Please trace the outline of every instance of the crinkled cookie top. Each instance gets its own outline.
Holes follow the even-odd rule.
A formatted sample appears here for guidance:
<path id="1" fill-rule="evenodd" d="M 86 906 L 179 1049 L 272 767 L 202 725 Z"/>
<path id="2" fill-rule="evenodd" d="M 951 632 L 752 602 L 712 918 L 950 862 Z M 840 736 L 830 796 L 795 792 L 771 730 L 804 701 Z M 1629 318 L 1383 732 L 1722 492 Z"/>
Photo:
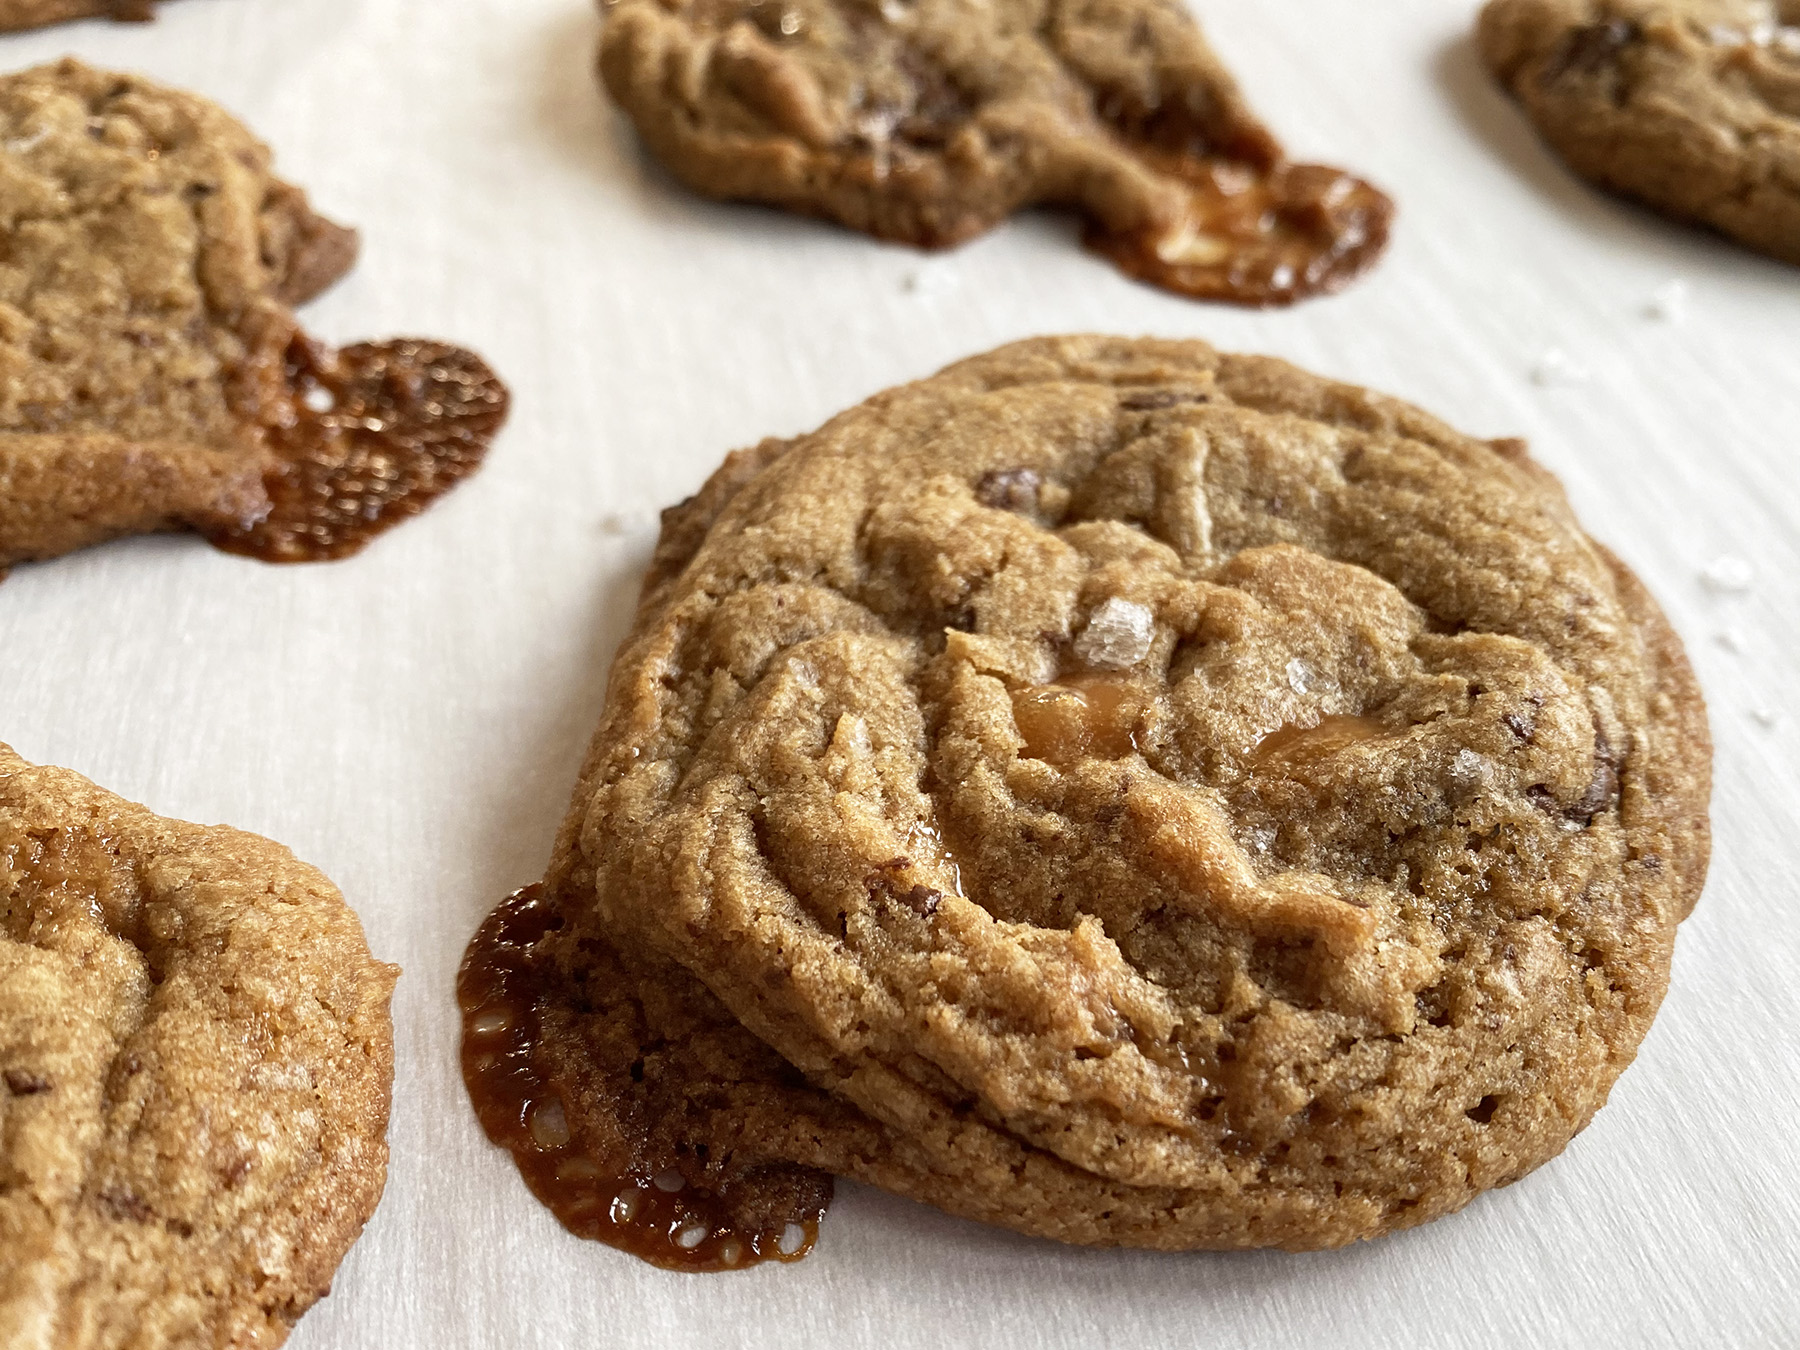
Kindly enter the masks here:
<path id="1" fill-rule="evenodd" d="M 1480 16 L 1482 54 L 1498 78 L 1514 92 L 1541 133 L 1578 173 L 1678 217 L 1699 221 L 1777 258 L 1800 264 L 1800 4 L 1793 0 L 1491 0 Z"/>
<path id="2" fill-rule="evenodd" d="M 1088 219 L 1088 243 L 1133 275 L 1183 294 L 1259 305 L 1282 304 L 1342 286 L 1376 260 L 1385 244 L 1393 206 L 1379 191 L 1339 170 L 1287 163 L 1278 142 L 1257 120 L 1180 0 L 609 0 L 599 64 L 607 87 L 654 152 L 691 186 L 714 196 L 760 201 L 830 218 L 881 237 L 934 247 L 961 242 L 1032 204 L 1075 207 Z"/>
<path id="3" fill-rule="evenodd" d="M 371 958 L 357 920 L 330 882 L 275 843 L 236 831 L 165 820 L 64 770 L 33 767 L 0 745 L 0 1343 L 12 1350 L 156 1350 L 198 1346 L 274 1347 L 329 1285 L 334 1271 L 378 1202 L 384 1182 L 393 1047 L 388 1002 L 397 971 Z"/>
<path id="4" fill-rule="evenodd" d="M 1513 442 L 1476 441 L 1397 401 L 1196 343 L 1070 337 L 1019 343 L 870 399 L 811 435 L 736 457 L 666 531 L 548 882 L 571 915 L 555 942 L 565 976 L 603 948 L 682 968 L 747 1029 L 862 1123 L 763 1143 L 777 1157 L 859 1175 L 974 1216 L 1069 1240 L 1166 1246 L 1331 1245 L 1436 1217 L 1546 1161 L 1586 1124 L 1634 1053 L 1664 993 L 1675 926 L 1695 902 L 1706 868 L 1710 752 L 1701 700 L 1676 638 L 1632 576 L 1579 530 L 1556 484 Z"/>

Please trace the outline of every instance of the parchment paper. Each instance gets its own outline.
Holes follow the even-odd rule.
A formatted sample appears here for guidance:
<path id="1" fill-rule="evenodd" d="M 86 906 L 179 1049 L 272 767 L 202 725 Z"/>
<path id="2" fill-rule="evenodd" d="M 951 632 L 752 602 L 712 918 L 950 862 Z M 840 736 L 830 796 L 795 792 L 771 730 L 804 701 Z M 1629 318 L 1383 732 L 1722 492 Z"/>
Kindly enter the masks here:
<path id="1" fill-rule="evenodd" d="M 1195 0 L 1216 44 L 1294 153 L 1366 173 L 1400 200 L 1398 234 L 1386 263 L 1345 295 L 1266 315 L 1190 303 L 1134 284 L 1080 251 L 1070 219 L 1035 214 L 949 256 L 929 257 L 774 212 L 701 203 L 645 160 L 589 73 L 598 20 L 584 0 L 175 0 L 152 27 L 91 24 L 0 39 L 0 69 L 71 53 L 205 92 L 246 118 L 323 210 L 364 230 L 360 267 L 305 315 L 330 340 L 410 334 L 452 338 L 482 351 L 513 386 L 516 413 L 480 475 L 352 561 L 282 569 L 224 555 L 189 537 L 131 541 L 17 571 L 0 588 L 0 738 L 168 814 L 266 832 L 324 869 L 359 909 L 376 952 L 406 967 L 394 1006 L 399 1056 L 387 1197 L 326 1300 L 299 1325 L 294 1350 L 602 1346 L 930 1347 L 1800 1345 L 1800 1108 L 1799 733 L 1791 697 L 1800 647 L 1800 272 L 1599 196 L 1564 172 L 1480 71 L 1468 41 L 1474 0 Z M 1586 525 L 1640 571 L 1687 639 L 1710 698 L 1718 755 L 1713 879 L 1678 944 L 1674 987 L 1636 1065 L 1566 1156 L 1450 1220 L 1339 1254 L 1174 1255 L 1060 1250 L 845 1184 L 811 1259 L 725 1276 L 673 1276 L 563 1233 L 478 1130 L 457 1075 L 453 976 L 466 940 L 491 903 L 541 873 L 648 549 L 656 510 L 690 492 L 728 449 L 807 428 L 874 391 L 1014 337 L 1073 329 L 1199 336 L 1406 396 L 1479 435 L 1524 435 L 1565 482 Z"/>

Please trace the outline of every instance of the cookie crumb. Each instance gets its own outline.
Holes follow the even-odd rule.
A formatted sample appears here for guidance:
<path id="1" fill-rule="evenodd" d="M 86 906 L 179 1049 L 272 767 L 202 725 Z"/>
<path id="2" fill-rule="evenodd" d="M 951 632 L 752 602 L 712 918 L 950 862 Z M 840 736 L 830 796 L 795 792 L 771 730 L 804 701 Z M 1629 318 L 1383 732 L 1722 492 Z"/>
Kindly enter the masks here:
<path id="1" fill-rule="evenodd" d="M 608 513 L 599 519 L 599 527 L 602 533 L 615 538 L 642 533 L 652 528 L 653 522 L 648 513 L 634 509 Z"/>
<path id="2" fill-rule="evenodd" d="M 1716 634 L 1715 640 L 1720 647 L 1733 654 L 1741 654 L 1745 649 L 1745 639 L 1742 631 L 1731 627 Z"/>
<path id="3" fill-rule="evenodd" d="M 1777 726 L 1781 720 L 1779 713 L 1772 709 L 1765 706 L 1760 706 L 1751 710 L 1751 718 L 1763 727 L 1771 729 Z"/>
<path id="4" fill-rule="evenodd" d="M 1748 561 L 1735 555 L 1726 554 L 1717 558 L 1700 572 L 1701 582 L 1706 589 L 1717 594 L 1742 594 L 1751 591 L 1754 579 L 1754 570 Z"/>

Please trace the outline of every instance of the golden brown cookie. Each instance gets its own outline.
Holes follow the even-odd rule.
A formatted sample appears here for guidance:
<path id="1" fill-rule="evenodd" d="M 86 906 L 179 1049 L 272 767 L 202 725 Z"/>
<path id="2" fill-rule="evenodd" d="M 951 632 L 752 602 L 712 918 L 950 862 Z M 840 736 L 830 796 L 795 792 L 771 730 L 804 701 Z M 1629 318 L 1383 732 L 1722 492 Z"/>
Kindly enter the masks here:
<path id="1" fill-rule="evenodd" d="M 1246 103 L 1178 0 L 696 0 L 602 0 L 607 16 L 599 58 L 604 83 L 654 153 L 687 184 L 710 196 L 761 202 L 829 218 L 880 237 L 932 248 L 959 244 L 1029 205 L 1068 206 L 1086 216 L 1088 244 L 1140 279 L 1198 298 L 1271 306 L 1338 289 L 1374 262 L 1385 245 L 1393 206 L 1371 186 L 1335 169 L 1291 164 Z"/>
<path id="2" fill-rule="evenodd" d="M 734 455 L 696 499 L 666 514 L 663 537 L 545 883 L 500 909 L 472 945 L 461 982 L 465 1072 L 486 1126 L 570 1227 L 672 1264 L 723 1268 L 804 1243 L 835 1171 L 995 1224 L 1066 1241 L 1170 1248 L 1338 1245 L 1440 1217 L 1554 1157 L 1589 1120 L 1635 1052 L 1665 991 L 1675 928 L 1697 899 L 1707 866 L 1710 748 L 1702 700 L 1676 637 L 1634 577 L 1579 529 L 1556 482 L 1514 441 L 1477 441 L 1398 401 L 1202 343 L 1081 337 L 1020 342 L 879 395 L 809 435 Z"/>
<path id="3" fill-rule="evenodd" d="M 0 0 L 0 32 L 22 30 L 93 17 L 109 18 L 117 21 L 140 22 L 154 19 L 156 0 Z"/>
<path id="4" fill-rule="evenodd" d="M 137 77 L 95 70 L 71 60 L 0 78 L 0 216 L 8 246 L 0 271 L 0 565 L 62 553 L 123 534 L 194 529 L 221 547 L 281 562 L 344 556 L 426 504 L 476 467 L 506 412 L 507 392 L 477 356 L 442 344 L 403 339 L 330 351 L 302 334 L 290 309 L 336 281 L 355 259 L 356 235 L 313 214 L 302 192 L 270 175 L 268 149 L 215 105 Z"/>
<path id="5" fill-rule="evenodd" d="M 0 1343 L 12 1350 L 276 1346 L 319 1296 L 377 1204 L 384 1186 L 393 1052 L 389 1002 L 397 970 L 371 958 L 357 919 L 328 880 L 275 843 L 240 831 L 163 819 L 62 769 L 33 767 L 0 745 L 0 1266 Z"/>
<path id="6" fill-rule="evenodd" d="M 1793 0 L 1490 0 L 1480 17 L 1480 48 L 1495 76 L 1515 94 L 1540 132 L 1577 173 L 1677 217 L 1703 223 L 1771 256 L 1800 264 L 1800 4 Z"/>

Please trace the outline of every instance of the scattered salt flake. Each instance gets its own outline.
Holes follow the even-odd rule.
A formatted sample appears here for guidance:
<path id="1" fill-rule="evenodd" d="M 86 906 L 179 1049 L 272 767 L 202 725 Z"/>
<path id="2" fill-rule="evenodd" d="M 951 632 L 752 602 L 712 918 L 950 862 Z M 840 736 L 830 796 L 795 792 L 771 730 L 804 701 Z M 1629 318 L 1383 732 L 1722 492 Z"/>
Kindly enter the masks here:
<path id="1" fill-rule="evenodd" d="M 1690 292 L 1687 281 L 1677 278 L 1665 282 L 1654 291 L 1644 310 L 1646 317 L 1656 321 L 1674 324 L 1681 322 L 1685 318 Z"/>
<path id="2" fill-rule="evenodd" d="M 929 262 L 908 270 L 901 278 L 901 286 L 905 292 L 931 298 L 948 295 L 959 289 L 962 279 L 960 270 L 956 264 L 947 260 Z"/>
<path id="3" fill-rule="evenodd" d="M 1750 563 L 1741 557 L 1727 554 L 1717 558 L 1700 572 L 1700 580 L 1708 590 L 1721 594 L 1741 594 L 1750 591 L 1754 580 L 1754 571 Z"/>
<path id="4" fill-rule="evenodd" d="M 1289 686 L 1296 694 L 1305 694 L 1309 690 L 1312 673 L 1304 661 L 1296 658 L 1287 662 L 1286 675 Z"/>
<path id="5" fill-rule="evenodd" d="M 1780 716 L 1775 710 L 1765 707 L 1757 707 L 1751 711 L 1751 717 L 1760 725 L 1766 728 L 1774 728 L 1780 721 Z"/>
<path id="6" fill-rule="evenodd" d="M 785 1225 L 777 1243 L 779 1251 L 784 1255 L 793 1255 L 799 1251 L 806 1241 L 806 1232 L 800 1224 L 790 1223 Z"/>
<path id="7" fill-rule="evenodd" d="M 1553 347 L 1546 350 L 1539 358 L 1531 372 L 1532 381 L 1542 387 L 1580 385 L 1590 380 L 1590 372 L 1574 360 L 1560 348 Z"/>
<path id="8" fill-rule="evenodd" d="M 308 409 L 316 413 L 330 412 L 335 406 L 335 397 L 329 389 L 319 386 L 314 386 L 303 393 L 301 401 Z"/>
<path id="9" fill-rule="evenodd" d="M 1727 629 L 1716 634 L 1715 640 L 1719 646 L 1725 650 L 1734 654 L 1740 654 L 1745 650 L 1746 640 L 1740 629 Z"/>
<path id="10" fill-rule="evenodd" d="M 1460 785 L 1471 786 L 1482 782 L 1488 777 L 1489 763 L 1481 754 L 1467 748 L 1458 751 L 1451 764 L 1450 771 L 1452 779 Z"/>
<path id="11" fill-rule="evenodd" d="M 1135 665 L 1148 655 L 1154 638 L 1155 620 L 1152 611 L 1146 606 L 1114 596 L 1108 599 L 1094 611 L 1074 645 L 1076 657 L 1087 665 L 1109 669 L 1124 669 Z"/>
<path id="12" fill-rule="evenodd" d="M 675 1243 L 685 1250 L 691 1250 L 699 1245 L 707 1237 L 710 1230 L 705 1225 L 690 1225 L 680 1229 L 675 1236 Z"/>
<path id="13" fill-rule="evenodd" d="M 659 1190 L 670 1193 L 681 1191 L 685 1185 L 685 1179 L 679 1170 L 671 1168 L 658 1173 L 653 1179 L 653 1185 Z"/>

